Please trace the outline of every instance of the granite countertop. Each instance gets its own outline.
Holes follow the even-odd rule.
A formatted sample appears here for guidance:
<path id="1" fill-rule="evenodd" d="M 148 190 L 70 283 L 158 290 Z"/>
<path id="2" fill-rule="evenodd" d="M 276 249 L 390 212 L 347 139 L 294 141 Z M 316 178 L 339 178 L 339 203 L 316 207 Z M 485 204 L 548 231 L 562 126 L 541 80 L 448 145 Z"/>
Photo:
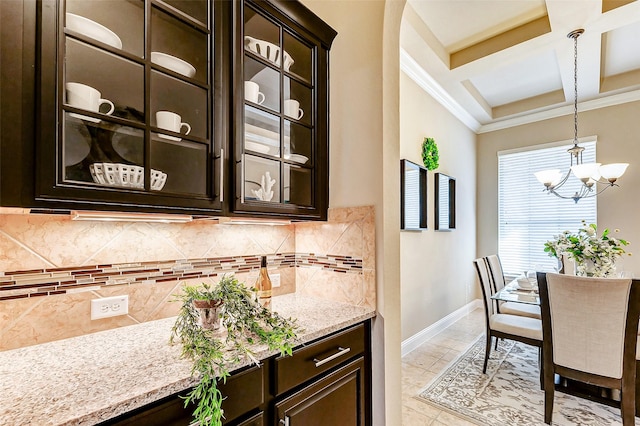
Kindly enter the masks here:
<path id="1" fill-rule="evenodd" d="M 183 390 L 198 382 L 191 377 L 191 362 L 180 358 L 181 346 L 169 344 L 171 329 L 175 321 L 174 317 L 28 347 L 0 352 L 0 425 L 92 425 Z M 292 294 L 273 298 L 273 309 L 285 317 L 295 318 L 304 330 L 299 337 L 302 344 L 375 316 L 373 309 L 299 296 Z M 262 360 L 276 353 L 263 346 L 256 348 L 257 357 Z"/>

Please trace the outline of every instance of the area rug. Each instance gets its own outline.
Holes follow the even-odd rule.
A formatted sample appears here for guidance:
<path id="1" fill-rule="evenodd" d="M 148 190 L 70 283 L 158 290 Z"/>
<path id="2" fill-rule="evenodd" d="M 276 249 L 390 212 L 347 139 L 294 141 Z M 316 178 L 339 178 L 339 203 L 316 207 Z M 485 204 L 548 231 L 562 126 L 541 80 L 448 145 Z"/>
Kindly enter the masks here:
<path id="1" fill-rule="evenodd" d="M 448 411 L 479 425 L 502 426 L 544 426 L 544 392 L 540 389 L 537 348 L 509 340 L 500 340 L 498 350 L 492 349 L 486 375 L 482 373 L 485 340 L 483 335 L 466 352 L 453 362 L 423 390 L 415 397 L 419 400 Z M 621 425 L 620 411 L 616 408 L 575 397 L 556 391 L 552 425 L 572 426 L 579 425 Z M 640 425 L 640 419 L 636 418 L 636 425 Z"/>

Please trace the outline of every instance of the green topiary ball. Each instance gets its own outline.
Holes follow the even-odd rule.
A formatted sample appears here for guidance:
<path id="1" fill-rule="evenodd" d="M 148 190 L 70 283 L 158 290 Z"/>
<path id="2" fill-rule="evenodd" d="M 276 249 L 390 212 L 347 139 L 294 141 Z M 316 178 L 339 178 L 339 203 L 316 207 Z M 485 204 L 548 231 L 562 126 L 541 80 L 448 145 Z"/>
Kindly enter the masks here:
<path id="1" fill-rule="evenodd" d="M 425 167 L 429 170 L 433 170 L 439 167 L 439 157 L 437 144 L 433 138 L 425 138 L 422 145 L 422 159 Z"/>

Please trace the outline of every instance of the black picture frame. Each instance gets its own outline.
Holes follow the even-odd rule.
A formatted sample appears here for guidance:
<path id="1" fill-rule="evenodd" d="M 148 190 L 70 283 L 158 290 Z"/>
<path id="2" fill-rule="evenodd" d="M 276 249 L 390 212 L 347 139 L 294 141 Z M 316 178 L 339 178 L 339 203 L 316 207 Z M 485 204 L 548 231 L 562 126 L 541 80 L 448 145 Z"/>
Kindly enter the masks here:
<path id="1" fill-rule="evenodd" d="M 434 229 L 438 231 L 449 231 L 456 228 L 456 180 L 448 175 L 441 173 L 435 173 L 434 180 L 434 192 L 435 206 Z"/>
<path id="2" fill-rule="evenodd" d="M 427 215 L 427 169 L 406 159 L 401 159 L 400 163 L 401 175 L 401 230 L 407 230 L 420 231 L 428 228 Z"/>

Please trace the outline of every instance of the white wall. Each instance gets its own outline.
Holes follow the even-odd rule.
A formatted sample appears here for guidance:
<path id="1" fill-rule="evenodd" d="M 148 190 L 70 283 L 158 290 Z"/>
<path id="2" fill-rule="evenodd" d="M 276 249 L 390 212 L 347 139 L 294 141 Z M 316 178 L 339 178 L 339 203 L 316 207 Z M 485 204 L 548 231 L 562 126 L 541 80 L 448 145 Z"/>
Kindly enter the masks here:
<path id="1" fill-rule="evenodd" d="M 330 207 L 342 207 L 372 205 L 376 206 L 376 273 L 378 318 L 374 321 L 373 338 L 373 397 L 374 425 L 401 425 L 400 294 L 398 284 L 400 278 L 399 251 L 399 105 L 399 27 L 405 0 L 361 0 L 301 0 L 304 4 L 338 32 L 330 53 Z"/>
<path id="2" fill-rule="evenodd" d="M 456 229 L 449 232 L 434 231 L 434 172 L 428 172 L 428 229 L 420 232 L 402 231 L 400 240 L 401 270 L 402 340 L 406 340 L 452 312 L 472 301 L 475 297 L 475 273 L 471 262 L 475 259 L 476 241 L 476 157 L 475 134 L 438 103 L 407 75 L 402 72 L 400 82 L 400 157 L 422 165 L 421 146 L 424 137 L 433 137 L 438 145 L 440 164 L 436 172 L 444 173 L 456 179 Z"/>
<path id="3" fill-rule="evenodd" d="M 608 189 L 598 197 L 598 224 L 600 228 L 620 229 L 619 237 L 629 240 L 628 252 L 635 252 L 634 256 L 622 258 L 618 265 L 619 269 L 633 272 L 636 277 L 640 277 L 640 264 L 636 260 L 640 250 L 640 223 L 637 219 L 637 213 L 640 209 L 640 197 L 637 192 L 640 187 L 640 101 L 595 110 L 578 112 L 579 137 L 597 135 L 596 154 L 597 161 L 602 163 L 625 162 L 631 163 L 626 173 L 619 181 L 620 187 Z M 573 139 L 573 114 L 552 119 L 478 135 L 478 172 L 478 255 L 493 253 L 498 251 L 497 228 L 497 152 L 502 150 Z M 570 160 L 567 153 L 567 169 Z"/>

